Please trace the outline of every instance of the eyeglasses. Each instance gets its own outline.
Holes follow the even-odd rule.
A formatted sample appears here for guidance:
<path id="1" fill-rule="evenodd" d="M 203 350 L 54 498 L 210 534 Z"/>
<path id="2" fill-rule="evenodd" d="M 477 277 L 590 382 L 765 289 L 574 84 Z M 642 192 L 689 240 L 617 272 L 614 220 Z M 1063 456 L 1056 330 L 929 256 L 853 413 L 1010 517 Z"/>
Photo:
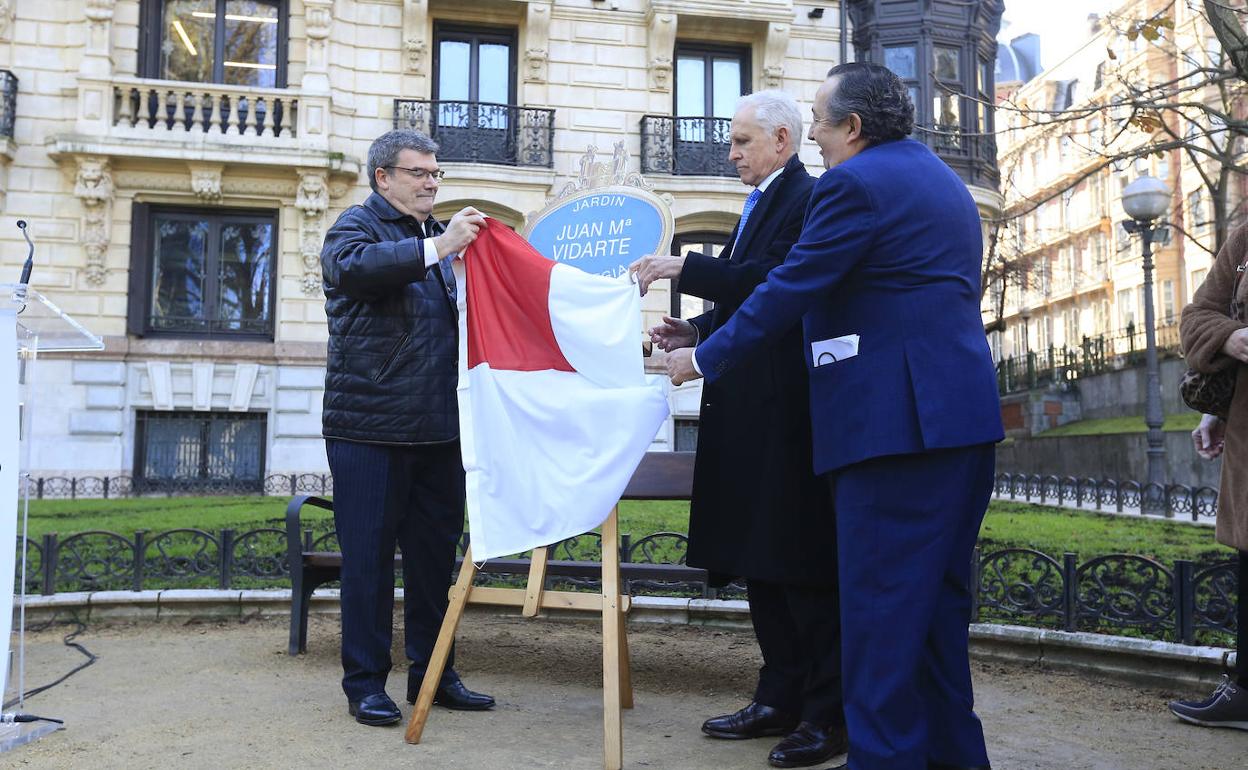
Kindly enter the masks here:
<path id="1" fill-rule="evenodd" d="M 417 181 L 421 181 L 431 176 L 438 181 L 442 181 L 445 176 L 445 172 L 441 170 L 430 171 L 426 169 L 416 168 L 411 168 L 391 165 L 385 168 L 405 170 L 412 175 Z"/>

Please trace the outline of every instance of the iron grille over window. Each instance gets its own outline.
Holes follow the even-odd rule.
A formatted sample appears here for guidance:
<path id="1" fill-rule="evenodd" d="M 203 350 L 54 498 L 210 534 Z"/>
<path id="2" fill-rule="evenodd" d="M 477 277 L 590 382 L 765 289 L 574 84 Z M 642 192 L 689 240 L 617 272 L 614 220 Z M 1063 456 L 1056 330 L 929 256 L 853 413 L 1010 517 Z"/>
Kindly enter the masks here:
<path id="1" fill-rule="evenodd" d="M 175 81 L 214 83 L 267 88 L 285 88 L 286 78 L 288 0 L 145 0 L 143 10 L 141 67 L 144 77 Z"/>
<path id="2" fill-rule="evenodd" d="M 18 78 L 9 70 L 0 70 L 0 86 L 3 90 L 0 103 L 0 136 L 11 138 L 14 136 L 14 126 L 16 114 L 16 99 L 18 87 Z"/>
<path id="3" fill-rule="evenodd" d="M 133 209 L 129 331 L 135 335 L 202 336 L 256 339 L 273 339 L 275 294 L 274 273 L 277 250 L 277 218 L 274 212 L 214 209 L 210 211 L 136 204 Z"/>
<path id="4" fill-rule="evenodd" d="M 438 160 L 444 162 L 476 162 L 501 165 L 548 167 L 553 166 L 554 110 L 468 101 L 410 100 L 395 99 L 394 127 L 415 129 L 431 136 L 439 145 Z"/>
<path id="5" fill-rule="evenodd" d="M 169 412 L 141 411 L 137 414 L 134 485 L 145 491 L 184 491 L 191 492 L 220 489 L 260 494 L 263 488 L 266 433 L 266 415 L 261 413 L 191 412 Z"/>

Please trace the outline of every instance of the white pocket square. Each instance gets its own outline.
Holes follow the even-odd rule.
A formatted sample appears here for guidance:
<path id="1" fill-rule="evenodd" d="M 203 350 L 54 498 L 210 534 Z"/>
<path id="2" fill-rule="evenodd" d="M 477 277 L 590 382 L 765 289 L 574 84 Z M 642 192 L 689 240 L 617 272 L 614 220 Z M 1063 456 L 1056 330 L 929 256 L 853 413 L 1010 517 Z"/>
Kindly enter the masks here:
<path id="1" fill-rule="evenodd" d="M 847 359 L 858 355 L 860 335 L 853 334 L 814 342 L 811 344 L 812 358 L 815 368 Z"/>

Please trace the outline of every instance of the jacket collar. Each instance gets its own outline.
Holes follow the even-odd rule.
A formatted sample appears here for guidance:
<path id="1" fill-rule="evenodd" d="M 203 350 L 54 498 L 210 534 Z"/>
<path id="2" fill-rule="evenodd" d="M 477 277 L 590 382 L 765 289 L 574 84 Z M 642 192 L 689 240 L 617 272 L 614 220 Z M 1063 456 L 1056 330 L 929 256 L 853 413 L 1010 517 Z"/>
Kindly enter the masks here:
<path id="1" fill-rule="evenodd" d="M 804 166 L 796 152 L 785 164 L 780 174 L 767 185 L 767 189 L 763 192 L 755 206 L 748 221 L 744 232 L 737 231 L 732 248 L 732 256 L 743 252 L 749 245 L 758 227 L 758 223 L 765 218 L 772 202 L 785 181 L 795 170 Z"/>
<path id="2" fill-rule="evenodd" d="M 415 222 L 414 218 L 399 211 L 382 196 L 378 193 L 372 192 L 363 204 L 379 218 L 385 221 L 394 221 L 411 220 Z M 426 232 L 432 235 L 443 232 L 442 226 L 431 214 L 427 219 L 425 225 Z"/>

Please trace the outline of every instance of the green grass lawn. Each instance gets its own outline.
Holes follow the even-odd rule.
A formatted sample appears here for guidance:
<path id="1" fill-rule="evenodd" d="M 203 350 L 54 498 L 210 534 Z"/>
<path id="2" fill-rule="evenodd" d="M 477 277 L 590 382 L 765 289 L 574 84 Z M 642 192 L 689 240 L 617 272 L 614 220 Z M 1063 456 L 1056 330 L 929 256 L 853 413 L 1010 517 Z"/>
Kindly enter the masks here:
<path id="1" fill-rule="evenodd" d="M 1107 553 L 1129 553 L 1150 556 L 1170 565 L 1176 558 L 1207 562 L 1232 558 L 1234 551 L 1216 544 L 1210 528 L 1160 520 L 1079 512 L 1008 501 L 993 501 L 981 532 L 981 546 L 987 550 L 1010 547 L 1033 548 L 1057 557 L 1066 552 L 1078 553 L 1080 560 Z M 64 536 L 88 530 L 110 530 L 130 537 L 138 528 L 154 532 L 190 527 L 214 531 L 230 527 L 240 532 L 258 527 L 284 527 L 285 497 L 178 497 L 105 500 L 44 500 L 31 502 L 30 531 L 32 539 L 52 531 Z M 641 501 L 621 504 L 620 529 L 635 539 L 659 531 L 687 532 L 688 503 Z M 330 514 L 308 506 L 304 511 L 304 525 L 320 532 L 333 528 Z"/>
<path id="2" fill-rule="evenodd" d="M 1078 436 L 1135 433 L 1145 433 L 1147 429 L 1142 414 L 1133 416 L 1076 421 L 1039 433 L 1039 437 Z M 1163 430 L 1168 432 L 1173 431 L 1190 432 L 1196 428 L 1202 415 L 1192 411 L 1186 411 L 1181 413 L 1165 416 Z"/>

